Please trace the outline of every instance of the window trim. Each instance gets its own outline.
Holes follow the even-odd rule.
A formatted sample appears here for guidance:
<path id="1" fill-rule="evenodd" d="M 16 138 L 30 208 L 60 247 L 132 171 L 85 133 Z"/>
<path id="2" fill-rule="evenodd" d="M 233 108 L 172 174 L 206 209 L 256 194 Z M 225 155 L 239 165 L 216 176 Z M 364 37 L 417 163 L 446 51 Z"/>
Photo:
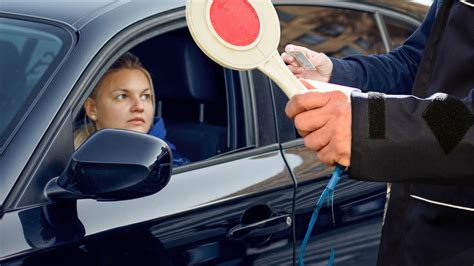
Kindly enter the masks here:
<path id="1" fill-rule="evenodd" d="M 382 39 L 386 52 L 388 52 L 390 51 L 390 47 L 389 34 L 384 20 L 380 12 L 376 12 L 373 14 Z"/>

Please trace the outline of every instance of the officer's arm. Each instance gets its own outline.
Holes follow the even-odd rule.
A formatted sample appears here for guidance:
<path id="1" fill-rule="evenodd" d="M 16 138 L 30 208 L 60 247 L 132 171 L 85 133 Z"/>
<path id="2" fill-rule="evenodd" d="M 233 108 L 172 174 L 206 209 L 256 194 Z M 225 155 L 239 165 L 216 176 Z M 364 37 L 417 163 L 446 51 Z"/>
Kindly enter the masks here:
<path id="1" fill-rule="evenodd" d="M 339 59 L 331 58 L 333 65 L 333 70 L 331 78 L 329 82 L 342 85 L 359 88 L 364 91 L 376 91 L 393 94 L 410 94 L 416 73 L 417 68 L 427 41 L 435 16 L 437 0 L 432 5 L 423 22 L 417 29 L 405 42 L 402 46 L 394 49 L 390 53 L 379 55 L 363 56 L 359 55 L 347 57 L 343 59 Z"/>
<path id="2" fill-rule="evenodd" d="M 438 93 L 426 99 L 422 99 L 412 96 L 402 96 L 386 95 L 379 93 L 352 93 L 352 136 L 350 174 L 352 178 L 370 181 L 441 183 L 452 184 L 474 184 L 474 142 L 473 89 L 465 98 L 461 99 L 444 94 Z"/>

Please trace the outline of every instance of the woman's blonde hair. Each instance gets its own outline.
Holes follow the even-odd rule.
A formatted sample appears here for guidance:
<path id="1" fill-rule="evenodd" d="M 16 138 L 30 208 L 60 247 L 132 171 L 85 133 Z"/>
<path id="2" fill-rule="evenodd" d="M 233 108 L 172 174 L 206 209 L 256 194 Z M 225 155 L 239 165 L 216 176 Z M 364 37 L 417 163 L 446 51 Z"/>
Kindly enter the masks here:
<path id="1" fill-rule="evenodd" d="M 89 98 L 95 101 L 99 94 L 99 90 L 103 84 L 104 81 L 107 76 L 120 70 L 123 69 L 139 70 L 145 74 L 150 84 L 151 90 L 151 95 L 153 107 L 155 107 L 155 94 L 152 79 L 150 74 L 143 66 L 138 57 L 129 52 L 128 52 L 123 55 L 116 61 L 112 65 L 102 77 L 95 87 Z M 83 125 L 78 129 L 74 133 L 74 144 L 75 150 L 88 138 L 97 130 L 95 124 L 88 119 L 87 114 L 85 114 L 83 120 Z"/>

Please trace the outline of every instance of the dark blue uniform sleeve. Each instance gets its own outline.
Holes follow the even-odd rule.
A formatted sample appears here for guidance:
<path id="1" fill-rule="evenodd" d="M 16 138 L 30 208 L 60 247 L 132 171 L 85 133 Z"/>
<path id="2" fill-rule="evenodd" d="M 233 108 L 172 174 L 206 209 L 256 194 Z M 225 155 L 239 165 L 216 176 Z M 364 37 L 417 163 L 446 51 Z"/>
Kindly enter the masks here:
<path id="1" fill-rule="evenodd" d="M 332 75 L 329 82 L 342 85 L 358 88 L 364 91 L 374 91 L 392 94 L 410 94 L 415 77 L 417 68 L 422 56 L 423 51 L 434 20 L 437 7 L 439 1 L 435 1 L 432 5 L 428 13 L 423 22 L 411 36 L 405 41 L 403 45 L 386 54 L 365 56 L 359 55 L 351 56 L 340 59 L 331 58 L 334 66 Z"/>
<path id="2" fill-rule="evenodd" d="M 363 93 L 353 92 L 351 97 L 352 113 L 352 130 L 351 163 L 349 170 L 351 178 L 368 181 L 407 182 L 416 182 L 432 184 L 461 184 L 474 185 L 474 122 L 473 107 L 474 89 L 461 99 L 441 93 L 435 94 L 425 99 L 407 95 L 386 95 L 379 93 Z"/>

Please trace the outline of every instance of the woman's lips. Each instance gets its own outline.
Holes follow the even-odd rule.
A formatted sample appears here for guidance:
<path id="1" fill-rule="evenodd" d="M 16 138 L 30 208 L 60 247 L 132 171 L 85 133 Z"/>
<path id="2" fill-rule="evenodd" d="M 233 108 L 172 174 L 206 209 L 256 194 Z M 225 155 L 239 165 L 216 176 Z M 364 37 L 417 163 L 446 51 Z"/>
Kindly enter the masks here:
<path id="1" fill-rule="evenodd" d="M 134 118 L 129 120 L 126 122 L 130 123 L 134 125 L 141 125 L 145 123 L 145 120 L 142 118 Z"/>

